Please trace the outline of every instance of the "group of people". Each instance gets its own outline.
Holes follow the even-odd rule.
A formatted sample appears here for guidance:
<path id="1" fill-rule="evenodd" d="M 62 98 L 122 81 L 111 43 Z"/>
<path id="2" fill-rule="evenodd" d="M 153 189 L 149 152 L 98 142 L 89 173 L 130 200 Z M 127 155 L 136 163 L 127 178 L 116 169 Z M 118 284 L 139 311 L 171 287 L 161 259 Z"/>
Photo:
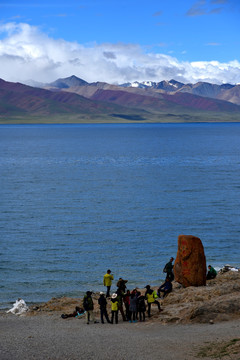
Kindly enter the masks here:
<path id="1" fill-rule="evenodd" d="M 100 308 L 101 319 L 101 323 L 107 322 L 113 324 L 114 322 L 118 324 L 118 314 L 120 313 L 123 321 L 129 321 L 130 323 L 140 321 L 145 321 L 147 311 L 148 317 L 151 317 L 151 308 L 153 304 L 156 304 L 159 312 L 163 311 L 158 300 L 157 299 L 165 296 L 172 291 L 172 282 L 174 278 L 173 269 L 173 258 L 171 258 L 169 262 L 165 265 L 164 272 L 166 272 L 166 280 L 159 288 L 157 292 L 148 285 L 144 286 L 146 290 L 144 295 L 136 288 L 131 291 L 126 289 L 128 280 L 121 279 L 120 277 L 117 283 L 117 289 L 111 296 L 110 294 L 112 283 L 114 276 L 109 268 L 103 278 L 103 284 L 106 288 L 106 295 L 104 292 L 100 292 L 100 296 L 98 300 L 98 304 Z M 86 319 L 88 325 L 90 321 L 97 322 L 93 312 L 94 306 L 91 291 L 87 291 L 83 301 L 83 306 L 86 313 Z M 110 317 L 107 311 L 107 299 L 110 299 L 111 303 L 111 315 Z"/>
<path id="2" fill-rule="evenodd" d="M 107 298 L 103 292 L 100 292 L 100 295 L 98 299 L 98 304 L 100 308 L 101 323 L 104 324 L 104 321 L 106 321 L 113 324 L 114 322 L 118 325 L 118 315 L 120 311 L 123 321 L 129 321 L 130 323 L 140 321 L 145 321 L 145 315 L 146 309 L 148 313 L 148 317 L 152 316 L 151 315 L 151 305 L 156 304 L 158 308 L 159 312 L 164 310 L 161 309 L 159 301 L 157 301 L 158 295 L 155 290 L 151 289 L 150 285 L 147 285 L 145 295 L 142 295 L 138 289 L 128 290 L 124 293 L 119 287 L 116 292 L 112 294 L 110 298 L 111 304 L 111 318 L 109 315 L 107 309 Z M 93 309 L 94 311 L 94 305 L 91 291 L 87 291 L 84 297 L 83 302 L 83 307 L 85 311 L 87 324 L 91 321 L 95 323 L 97 322 L 94 316 Z M 147 309 L 146 307 L 145 300 L 147 300 Z"/>
<path id="3" fill-rule="evenodd" d="M 163 272 L 166 273 L 166 278 L 163 284 L 159 287 L 157 291 L 153 290 L 150 285 L 145 285 L 145 293 L 144 295 L 136 288 L 131 291 L 127 289 L 127 280 L 120 278 L 117 283 L 117 289 L 111 296 L 110 293 L 114 276 L 109 268 L 103 278 L 103 283 L 106 288 L 106 295 L 104 292 L 100 292 L 100 296 L 98 300 L 98 304 L 100 308 L 101 320 L 102 325 L 106 321 L 111 324 L 118 323 L 118 314 L 120 313 L 123 321 L 129 321 L 130 323 L 140 321 L 145 321 L 146 315 L 145 316 L 146 310 L 148 317 L 151 317 L 151 308 L 153 304 L 156 304 L 159 312 L 163 311 L 158 300 L 156 299 L 163 297 L 163 298 L 172 291 L 172 281 L 174 280 L 173 265 L 174 258 L 171 257 L 169 262 L 164 266 Z M 83 305 L 86 315 L 87 325 L 90 321 L 97 322 L 93 312 L 94 306 L 91 291 L 87 291 L 83 301 Z M 207 280 L 216 277 L 217 273 L 215 269 L 209 264 L 208 269 Z M 111 303 L 111 316 L 109 316 L 107 309 L 107 299 L 110 299 Z"/>

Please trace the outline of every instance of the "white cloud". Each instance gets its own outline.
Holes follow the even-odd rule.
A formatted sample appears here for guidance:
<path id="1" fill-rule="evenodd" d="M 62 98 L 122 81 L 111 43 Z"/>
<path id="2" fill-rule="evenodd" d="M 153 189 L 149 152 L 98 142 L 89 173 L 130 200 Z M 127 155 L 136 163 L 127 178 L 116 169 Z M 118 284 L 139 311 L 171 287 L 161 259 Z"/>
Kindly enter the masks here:
<path id="1" fill-rule="evenodd" d="M 75 75 L 89 82 L 104 81 L 111 83 L 120 83 L 137 80 L 142 81 L 146 80 L 159 81 L 173 78 L 185 83 L 189 82 L 206 81 L 217 83 L 240 83 L 240 63 L 236 60 L 228 63 L 212 62 L 182 62 L 172 56 L 147 52 L 138 45 L 121 43 L 113 44 L 108 43 L 83 45 L 76 42 L 68 42 L 62 39 L 54 40 L 35 27 L 25 24 L 8 23 L 0 26 L 0 31 L 3 35 L 0 41 L 0 78 L 9 81 L 16 81 L 23 82 L 31 79 L 42 82 L 50 82 L 59 78 Z"/>

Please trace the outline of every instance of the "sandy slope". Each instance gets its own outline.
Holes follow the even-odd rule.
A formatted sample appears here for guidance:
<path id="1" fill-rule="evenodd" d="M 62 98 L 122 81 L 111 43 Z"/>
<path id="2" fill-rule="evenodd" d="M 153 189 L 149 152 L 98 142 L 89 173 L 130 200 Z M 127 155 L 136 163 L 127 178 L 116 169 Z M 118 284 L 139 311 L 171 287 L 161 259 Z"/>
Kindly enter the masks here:
<path id="1" fill-rule="evenodd" d="M 0 320 L 0 360 L 27 360 L 31 359 L 44 360 L 49 359 L 53 360 L 60 359 L 117 359 L 157 359 L 168 360 L 172 359 L 185 360 L 195 359 L 211 341 L 211 349 L 219 349 L 219 344 L 228 343 L 233 339 L 240 338 L 240 321 L 223 322 L 215 324 L 165 325 L 151 322 L 131 324 L 121 322 L 117 325 L 99 323 L 87 325 L 84 319 L 71 318 L 63 320 L 55 313 L 51 315 L 42 314 L 38 316 L 30 316 L 19 317 L 12 315 L 1 315 Z M 239 360 L 240 356 L 232 352 L 231 359 Z M 229 357 L 222 357 L 222 359 L 229 359 Z M 205 360 L 210 357 L 201 357 Z"/>

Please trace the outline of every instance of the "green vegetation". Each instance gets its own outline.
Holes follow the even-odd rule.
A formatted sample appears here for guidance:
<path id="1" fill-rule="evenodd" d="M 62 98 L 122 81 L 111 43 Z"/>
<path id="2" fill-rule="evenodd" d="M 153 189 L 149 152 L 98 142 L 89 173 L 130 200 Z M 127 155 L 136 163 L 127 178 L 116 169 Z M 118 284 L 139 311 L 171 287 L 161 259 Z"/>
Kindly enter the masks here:
<path id="1" fill-rule="evenodd" d="M 2 114 L 0 117 L 0 124 L 60 124 L 67 123 L 71 124 L 92 123 L 196 123 L 207 122 L 211 123 L 218 122 L 240 122 L 240 114 L 235 113 L 224 113 L 205 111 L 194 111 L 191 113 L 180 113 L 174 112 L 170 113 L 160 112 L 156 114 L 143 112 L 135 113 L 129 112 L 129 114 L 114 113 L 110 114 L 86 114 L 66 113 L 46 115 L 30 115 L 26 113 L 17 113 L 10 115 L 12 116 Z"/>

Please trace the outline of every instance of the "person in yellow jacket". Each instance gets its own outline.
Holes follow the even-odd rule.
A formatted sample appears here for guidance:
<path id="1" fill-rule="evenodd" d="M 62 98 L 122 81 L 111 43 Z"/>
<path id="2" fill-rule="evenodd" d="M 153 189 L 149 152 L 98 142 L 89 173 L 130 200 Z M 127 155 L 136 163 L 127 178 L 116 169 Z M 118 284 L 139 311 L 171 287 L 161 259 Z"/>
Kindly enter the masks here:
<path id="1" fill-rule="evenodd" d="M 111 322 L 113 325 L 114 317 L 115 315 L 115 323 L 118 324 L 118 308 L 119 310 L 118 296 L 115 292 L 113 295 L 112 293 L 111 302 L 111 312 L 112 316 L 111 318 Z"/>
<path id="2" fill-rule="evenodd" d="M 159 297 L 158 296 L 155 290 L 152 290 L 150 287 L 150 285 L 145 286 L 146 290 L 147 288 L 145 295 L 145 299 L 147 300 L 148 308 L 148 317 L 151 317 L 151 306 L 152 304 L 156 304 L 158 307 L 159 312 L 163 311 L 160 306 L 160 303 L 155 299 Z"/>
<path id="3" fill-rule="evenodd" d="M 113 274 L 111 274 L 111 270 L 109 269 L 108 269 L 106 274 L 105 274 L 103 278 L 103 283 L 105 287 L 106 285 L 107 289 L 106 296 L 107 298 L 110 297 L 110 290 L 112 283 L 112 281 L 114 278 Z"/>

